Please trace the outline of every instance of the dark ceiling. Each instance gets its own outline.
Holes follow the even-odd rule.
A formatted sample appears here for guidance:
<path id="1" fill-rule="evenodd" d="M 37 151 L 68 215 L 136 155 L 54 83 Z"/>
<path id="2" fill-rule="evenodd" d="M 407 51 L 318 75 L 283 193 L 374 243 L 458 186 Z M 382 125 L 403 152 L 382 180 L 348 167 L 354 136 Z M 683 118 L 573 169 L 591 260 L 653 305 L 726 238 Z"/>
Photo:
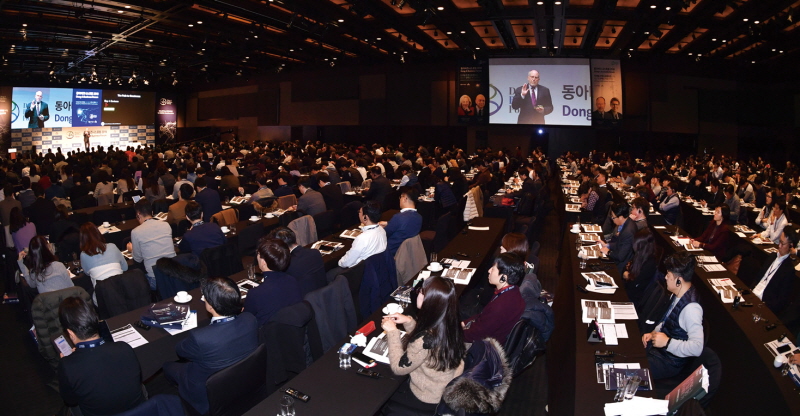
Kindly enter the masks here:
<path id="1" fill-rule="evenodd" d="M 800 0 L 303 0 L 146 1 L 142 2 L 44 0 L 40 1 L 0 1 L 0 77 L 3 83 L 84 83 L 149 87 L 180 85 L 301 68 L 451 60 L 475 57 L 550 56 L 634 59 L 681 57 L 685 60 L 743 67 L 760 65 L 797 71 L 800 40 Z"/>

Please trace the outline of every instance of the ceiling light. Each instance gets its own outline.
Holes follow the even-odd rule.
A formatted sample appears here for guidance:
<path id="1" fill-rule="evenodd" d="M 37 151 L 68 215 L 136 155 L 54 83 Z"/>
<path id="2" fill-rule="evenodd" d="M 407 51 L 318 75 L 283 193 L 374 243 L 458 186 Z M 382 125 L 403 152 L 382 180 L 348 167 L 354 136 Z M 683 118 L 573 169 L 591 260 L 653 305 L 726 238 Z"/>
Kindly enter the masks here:
<path id="1" fill-rule="evenodd" d="M 712 41 L 715 42 L 718 40 L 716 38 L 712 38 Z"/>
<path id="2" fill-rule="evenodd" d="M 119 10 L 118 13 L 123 13 L 124 11 L 123 10 Z"/>
<path id="3" fill-rule="evenodd" d="M 650 8 L 652 9 L 654 9 L 658 6 L 654 5 L 651 5 Z"/>
<path id="4" fill-rule="evenodd" d="M 561 5 L 562 3 L 561 1 L 557 1 L 553 4 L 557 5 Z"/>
<path id="5" fill-rule="evenodd" d="M 756 20 L 755 22 L 754 20 L 754 24 L 760 24 L 760 21 Z"/>
<path id="6" fill-rule="evenodd" d="M 462 31 L 459 33 L 464 34 L 466 33 L 466 31 Z"/>
<path id="7" fill-rule="evenodd" d="M 538 0 L 537 5 L 542 5 L 545 3 L 543 1 L 539 1 Z"/>
<path id="8" fill-rule="evenodd" d="M 747 18 L 743 18 L 743 22 L 747 22 L 750 20 Z"/>
<path id="9" fill-rule="evenodd" d="M 339 24 L 340 23 L 343 23 L 344 21 L 344 19 L 338 19 Z"/>
<path id="10" fill-rule="evenodd" d="M 669 11 L 672 9 L 670 8 L 672 7 L 669 6 L 665 7 L 666 12 L 667 11 Z"/>
<path id="11" fill-rule="evenodd" d="M 750 62 L 753 64 L 754 64 L 757 62 L 754 60 Z"/>
<path id="12" fill-rule="evenodd" d="M 437 10 L 442 11 L 444 10 L 444 7 L 443 6 L 439 6 L 438 8 L 437 6 Z"/>
<path id="13" fill-rule="evenodd" d="M 204 24 L 202 23 L 204 22 L 200 21 L 195 22 L 198 24 Z"/>
<path id="14" fill-rule="evenodd" d="M 690 52 L 690 53 L 687 54 L 690 56 L 692 56 L 694 54 Z"/>
<path id="15" fill-rule="evenodd" d="M 554 49 L 558 49 L 558 46 L 554 46 Z"/>
<path id="16" fill-rule="evenodd" d="M 377 37 L 376 40 L 379 41 L 383 39 L 381 37 Z"/>
<path id="17" fill-rule="evenodd" d="M 559 32 L 560 30 L 560 28 L 555 28 L 554 30 L 555 32 Z"/>
<path id="18" fill-rule="evenodd" d="M 192 27 L 195 25 L 191 24 L 188 24 L 188 27 Z"/>
<path id="19" fill-rule="evenodd" d="M 22 27 L 27 27 L 27 25 L 28 24 L 24 23 L 23 22 Z"/>
<path id="20" fill-rule="evenodd" d="M 452 35 L 452 33 L 453 32 L 449 31 L 445 33 L 447 33 L 447 35 Z"/>
<path id="21" fill-rule="evenodd" d="M 132 7 L 130 5 L 126 5 L 125 8 L 128 9 Z"/>
<path id="22" fill-rule="evenodd" d="M 477 47 L 474 49 L 479 50 L 480 50 L 480 47 Z"/>

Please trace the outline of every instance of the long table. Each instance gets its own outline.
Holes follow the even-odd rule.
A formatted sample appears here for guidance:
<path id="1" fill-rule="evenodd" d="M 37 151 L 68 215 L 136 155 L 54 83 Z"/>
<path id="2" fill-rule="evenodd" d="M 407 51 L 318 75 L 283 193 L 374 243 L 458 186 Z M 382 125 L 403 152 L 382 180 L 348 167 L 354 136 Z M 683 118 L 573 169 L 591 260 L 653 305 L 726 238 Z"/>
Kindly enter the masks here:
<path id="1" fill-rule="evenodd" d="M 355 362 L 349 370 L 341 370 L 338 366 L 338 351 L 334 348 L 285 385 L 309 395 L 312 399 L 307 403 L 296 401 L 295 406 L 298 414 L 317 415 L 359 415 L 370 416 L 376 413 L 407 377 L 393 375 L 388 365 L 379 363 L 373 370 L 379 372 L 384 377 L 378 380 L 361 376 L 356 373 L 359 367 Z M 503 234 L 504 220 L 491 218 L 476 218 L 471 221 L 474 226 L 482 227 L 489 226 L 489 231 L 468 230 L 464 233 L 458 234 L 439 254 L 440 258 L 453 258 L 464 259 L 456 253 L 466 254 L 471 263 L 470 267 L 483 268 L 491 260 Z M 277 391 L 249 411 L 246 415 L 261 415 L 275 413 L 284 394 L 282 391 Z M 357 326 L 361 327 L 370 321 L 375 322 L 377 330 L 374 335 L 380 334 L 380 324 L 383 314 L 379 309 Z M 469 286 L 477 284 L 479 280 L 484 279 L 483 275 L 476 271 L 471 280 Z M 459 296 L 465 289 L 465 285 L 455 285 Z M 413 303 L 408 312 L 413 313 Z M 349 341 L 344 338 L 339 344 Z"/>
<path id="2" fill-rule="evenodd" d="M 705 320 L 708 324 L 710 334 L 707 345 L 717 353 L 722 364 L 723 376 L 717 398 L 713 403 L 715 413 L 728 414 L 800 415 L 800 397 L 797 389 L 789 378 L 781 376 L 781 372 L 773 366 L 773 357 L 764 344 L 778 338 L 782 333 L 794 342 L 794 336 L 766 306 L 754 294 L 742 295 L 743 302 L 753 303 L 755 307 L 741 307 L 734 309 L 731 304 L 724 304 L 707 279 L 729 278 L 739 290 L 748 288 L 736 275 L 727 271 L 709 272 L 696 266 L 693 283 L 701 297 Z M 665 251 L 665 255 L 686 250 L 676 246 L 670 238 L 678 227 L 667 226 L 662 229 L 653 229 L 656 241 Z M 775 329 L 767 331 L 764 320 L 777 325 Z M 761 315 L 763 319 L 757 323 L 753 319 L 754 312 Z M 711 255 L 708 251 L 703 251 L 701 255 Z M 679 230 L 684 236 L 686 231 Z"/>
<path id="3" fill-rule="evenodd" d="M 547 366 L 549 391 L 548 403 L 551 414 L 588 416 L 593 415 L 604 415 L 604 404 L 613 402 L 615 391 L 607 391 L 603 384 L 596 383 L 595 350 L 608 350 L 616 353 L 615 361 L 619 363 L 639 363 L 642 368 L 649 368 L 641 337 L 636 320 L 618 320 L 617 323 L 625 323 L 629 338 L 619 338 L 617 346 L 608 346 L 603 343 L 590 343 L 587 339 L 587 324 L 582 323 L 581 299 L 606 300 L 613 302 L 629 302 L 622 279 L 613 263 L 603 263 L 599 260 L 587 260 L 587 269 L 580 269 L 576 246 L 577 234 L 566 232 L 561 246 L 559 279 L 553 306 L 556 319 L 556 325 L 550 341 Z M 594 293 L 577 293 L 576 286 L 586 286 L 586 281 L 580 272 L 593 272 L 592 266 L 603 267 L 605 272 L 612 276 L 619 287 L 613 295 Z M 647 397 L 654 397 L 654 391 L 639 391 L 636 396 Z"/>

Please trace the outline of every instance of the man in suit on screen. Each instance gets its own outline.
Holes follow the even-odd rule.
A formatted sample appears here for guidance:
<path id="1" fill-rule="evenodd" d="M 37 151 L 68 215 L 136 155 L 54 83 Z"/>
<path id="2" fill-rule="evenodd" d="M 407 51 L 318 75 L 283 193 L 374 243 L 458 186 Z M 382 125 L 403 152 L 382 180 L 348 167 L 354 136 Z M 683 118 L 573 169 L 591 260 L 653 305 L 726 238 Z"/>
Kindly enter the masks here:
<path id="1" fill-rule="evenodd" d="M 44 128 L 46 120 L 49 120 L 49 108 L 46 102 L 42 101 L 43 92 L 38 90 L 35 94 L 35 99 L 30 104 L 26 104 L 25 112 L 24 114 L 25 118 L 29 119 L 29 123 L 28 128 Z"/>
<path id="2" fill-rule="evenodd" d="M 595 124 L 604 122 L 603 121 L 607 118 L 605 108 L 606 102 L 604 97 L 597 97 L 595 101 L 596 105 L 596 109 L 592 113 L 592 120 Z"/>
<path id="3" fill-rule="evenodd" d="M 518 124 L 545 124 L 545 116 L 553 112 L 553 106 L 550 91 L 547 87 L 539 85 L 540 77 L 538 70 L 532 70 L 528 72 L 527 83 L 516 89 L 512 103 L 512 108 L 519 111 Z"/>

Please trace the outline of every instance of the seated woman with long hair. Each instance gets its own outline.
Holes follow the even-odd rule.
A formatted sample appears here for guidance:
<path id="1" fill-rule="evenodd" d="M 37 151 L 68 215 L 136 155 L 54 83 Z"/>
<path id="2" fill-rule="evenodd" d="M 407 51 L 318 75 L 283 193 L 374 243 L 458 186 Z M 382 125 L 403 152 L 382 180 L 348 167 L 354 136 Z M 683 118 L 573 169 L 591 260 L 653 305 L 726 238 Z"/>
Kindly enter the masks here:
<path id="1" fill-rule="evenodd" d="M 37 289 L 39 293 L 43 293 L 68 288 L 73 286 L 69 273 L 65 266 L 61 263 L 53 253 L 44 236 L 36 236 L 30 240 L 29 249 L 27 253 L 23 251 L 19 253 L 18 264 L 28 286 Z"/>
<path id="2" fill-rule="evenodd" d="M 503 344 L 516 323 L 522 315 L 526 306 L 519 289 L 518 285 L 525 276 L 525 263 L 517 254 L 509 253 L 503 253 L 498 256 L 489 271 L 488 277 L 489 283 L 496 288 L 493 297 L 480 313 L 473 316 L 463 322 L 465 342 L 474 342 L 489 337 L 495 338 L 499 342 Z"/>
<path id="3" fill-rule="evenodd" d="M 18 253 L 20 253 L 28 247 L 30 242 L 37 234 L 35 225 L 24 217 L 20 208 L 14 206 L 10 213 L 10 231 L 14 245 Z"/>
<path id="4" fill-rule="evenodd" d="M 158 179 L 154 174 L 150 174 L 145 178 L 144 185 L 145 198 L 150 201 L 154 201 L 159 200 L 166 198 L 166 193 L 165 189 L 163 185 L 159 185 Z"/>
<path id="5" fill-rule="evenodd" d="M 110 277 L 121 274 L 128 269 L 128 265 L 125 259 L 116 245 L 107 243 L 95 224 L 87 222 L 80 226 L 80 248 L 81 252 L 80 256 L 81 266 L 85 272 L 91 279 L 93 287 L 96 286 L 97 281 L 104 280 Z M 93 296 L 96 304 L 96 298 L 94 294 Z"/>
<path id="6" fill-rule="evenodd" d="M 389 347 L 388 354 L 391 369 L 395 375 L 409 375 L 409 382 L 402 385 L 395 393 L 381 412 L 385 415 L 394 415 L 433 414 L 447 384 L 462 373 L 464 368 L 463 358 L 466 351 L 463 332 L 458 320 L 458 302 L 454 284 L 451 280 L 438 277 L 429 277 L 423 284 L 417 295 L 416 304 L 418 310 L 417 319 L 397 313 L 388 315 L 383 318 L 381 325 L 386 332 Z M 401 323 L 408 334 L 402 339 L 396 327 Z"/>
<path id="7" fill-rule="evenodd" d="M 726 254 L 730 244 L 731 231 L 728 223 L 730 209 L 727 204 L 723 203 L 715 208 L 713 218 L 702 235 L 690 241 L 693 247 L 698 248 L 702 248 L 709 251 L 721 261 L 727 261 Z"/>
<path id="8" fill-rule="evenodd" d="M 623 274 L 623 278 L 627 294 L 630 301 L 637 305 L 641 299 L 644 292 L 651 282 L 656 271 L 655 246 L 653 235 L 648 228 L 644 228 L 635 234 L 632 248 L 634 253 Z"/>

